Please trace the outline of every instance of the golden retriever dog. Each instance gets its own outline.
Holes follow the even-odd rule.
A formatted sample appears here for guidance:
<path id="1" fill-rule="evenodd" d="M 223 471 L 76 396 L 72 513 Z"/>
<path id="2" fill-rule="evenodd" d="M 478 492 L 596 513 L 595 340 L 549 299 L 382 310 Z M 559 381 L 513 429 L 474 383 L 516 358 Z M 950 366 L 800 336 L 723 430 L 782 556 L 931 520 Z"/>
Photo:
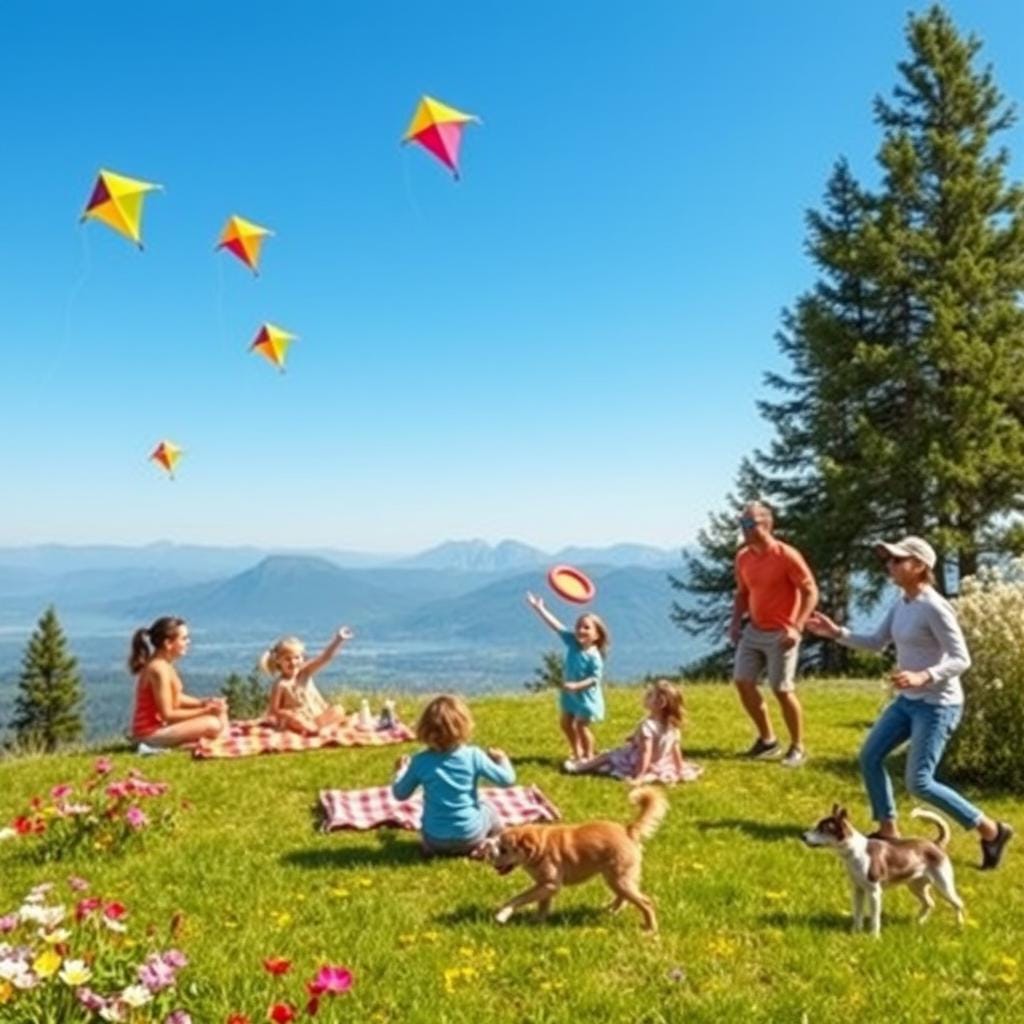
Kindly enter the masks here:
<path id="1" fill-rule="evenodd" d="M 629 800 L 640 808 L 637 817 L 627 825 L 606 821 L 597 821 L 574 825 L 522 825 L 509 828 L 483 843 L 475 855 L 489 862 L 503 875 L 521 865 L 536 883 L 531 888 L 507 901 L 494 915 L 498 923 L 505 924 L 517 907 L 537 902 L 541 921 L 545 918 L 553 899 L 564 885 L 578 884 L 600 873 L 616 897 L 609 908 L 615 913 L 628 902 L 636 906 L 643 917 L 645 930 L 656 933 L 657 923 L 653 902 L 639 890 L 642 855 L 641 842 L 654 835 L 667 810 L 667 801 L 660 791 L 651 787 L 639 787 L 630 792 Z"/>

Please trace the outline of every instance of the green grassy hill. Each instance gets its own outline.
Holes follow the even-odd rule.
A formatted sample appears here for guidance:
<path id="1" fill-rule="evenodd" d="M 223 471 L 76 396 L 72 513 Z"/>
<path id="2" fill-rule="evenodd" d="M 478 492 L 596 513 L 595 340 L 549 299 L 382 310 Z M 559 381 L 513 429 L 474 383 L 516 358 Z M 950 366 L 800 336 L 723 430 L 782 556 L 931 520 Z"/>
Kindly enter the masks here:
<path id="1" fill-rule="evenodd" d="M 461 860 L 422 862 L 412 833 L 317 833 L 310 810 L 320 787 L 356 787 L 386 782 L 400 748 L 331 751 L 199 764 L 177 754 L 144 760 L 115 752 L 116 767 L 138 766 L 192 804 L 173 836 L 149 836 L 143 848 L 115 857 L 82 856 L 50 866 L 27 859 L 18 841 L 0 844 L 0 915 L 18 907 L 22 895 L 37 882 L 83 876 L 101 893 L 124 901 L 145 950 L 145 925 L 185 914 L 176 943 L 190 957 L 179 991 L 196 1024 L 221 1024 L 235 1011 L 262 1022 L 275 995 L 303 1004 L 302 980 L 321 962 L 346 964 L 356 975 L 353 990 L 322 1009 L 318 1020 L 390 1022 L 716 1022 L 1010 1021 L 1024 1019 L 1018 964 L 1024 925 L 1024 888 L 1019 883 L 1024 843 L 1009 847 L 1008 862 L 997 874 L 978 873 L 976 838 L 956 830 L 951 851 L 970 920 L 962 931 L 944 904 L 922 928 L 915 923 L 916 900 L 903 888 L 886 893 L 881 939 L 849 934 L 849 897 L 843 869 L 833 854 L 805 849 L 798 837 L 837 801 L 848 804 L 859 826 L 869 825 L 853 754 L 883 697 L 876 683 L 819 683 L 805 686 L 811 761 L 798 772 L 735 757 L 751 738 L 730 688 L 707 685 L 688 688 L 687 754 L 707 769 L 702 781 L 670 790 L 669 817 L 647 848 L 643 888 L 657 901 L 662 934 L 647 938 L 634 911 L 604 915 L 607 892 L 600 881 L 563 891 L 547 924 L 538 924 L 528 912 L 499 927 L 491 915 L 506 897 L 528 886 L 521 871 L 503 878 L 482 864 Z M 565 752 L 550 694 L 475 700 L 478 742 L 507 748 L 524 783 L 537 783 L 571 820 L 629 817 L 625 787 L 611 780 L 566 777 L 557 771 Z M 4 761 L 1 766 L 0 823 L 7 823 L 32 795 L 88 771 L 95 754 Z M 617 743 L 640 715 L 637 690 L 610 689 L 610 719 L 598 731 L 602 746 Z M 974 792 L 988 810 L 1024 826 L 1018 799 Z M 274 980 L 261 967 L 267 956 L 284 956 L 295 962 L 295 974 Z M 19 1021 L 10 1002 L 0 1006 L 0 1021 Z M 399 709 L 411 720 L 419 708 L 408 700 Z M 899 788 L 901 810 L 911 806 Z"/>

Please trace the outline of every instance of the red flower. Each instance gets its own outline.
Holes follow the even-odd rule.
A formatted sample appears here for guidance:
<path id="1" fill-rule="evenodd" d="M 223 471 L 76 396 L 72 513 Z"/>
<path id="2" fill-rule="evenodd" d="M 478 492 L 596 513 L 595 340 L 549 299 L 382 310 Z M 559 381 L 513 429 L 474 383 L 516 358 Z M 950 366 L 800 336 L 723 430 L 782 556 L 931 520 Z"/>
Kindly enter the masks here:
<path id="1" fill-rule="evenodd" d="M 246 1015 L 241 1013 L 233 1013 L 226 1019 L 226 1024 L 251 1024 L 250 1018 Z"/>
<path id="2" fill-rule="evenodd" d="M 110 920 L 118 920 L 124 917 L 127 912 L 127 908 L 121 903 L 117 901 L 111 901 L 104 906 L 103 915 Z"/>
<path id="3" fill-rule="evenodd" d="M 311 1017 L 316 1015 L 318 1011 L 320 1001 L 318 996 L 314 995 L 307 1003 L 306 1008 L 306 1014 Z"/>
<path id="4" fill-rule="evenodd" d="M 280 957 L 268 957 L 263 960 L 263 965 L 266 971 L 271 974 L 277 976 L 286 974 L 291 970 L 292 962 L 286 958 Z"/>
<path id="5" fill-rule="evenodd" d="M 22 835 L 30 833 L 33 831 L 33 826 L 31 820 L 23 816 L 20 816 L 14 820 L 13 827 L 17 833 Z"/>
<path id="6" fill-rule="evenodd" d="M 275 1024 L 289 1024 L 296 1019 L 297 1012 L 294 1006 L 289 1003 L 275 1003 L 268 1010 L 268 1019 Z"/>

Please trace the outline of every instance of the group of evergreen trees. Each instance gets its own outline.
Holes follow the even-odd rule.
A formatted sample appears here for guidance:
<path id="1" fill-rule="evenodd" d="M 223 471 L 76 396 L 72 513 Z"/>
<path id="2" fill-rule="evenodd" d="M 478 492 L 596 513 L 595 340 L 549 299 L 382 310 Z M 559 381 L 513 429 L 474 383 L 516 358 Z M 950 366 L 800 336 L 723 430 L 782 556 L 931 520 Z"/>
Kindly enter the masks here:
<path id="1" fill-rule="evenodd" d="M 899 64 L 899 80 L 891 100 L 875 100 L 875 119 L 882 132 L 877 187 L 864 187 L 843 159 L 837 163 L 826 187 L 823 206 L 807 215 L 807 249 L 820 274 L 814 287 L 785 312 L 777 339 L 789 372 L 764 377 L 771 396 L 758 404 L 774 432 L 769 446 L 744 459 L 727 506 L 698 536 L 699 549 L 672 584 L 697 599 L 686 607 L 675 603 L 672 617 L 688 633 L 722 639 L 730 609 L 738 509 L 756 497 L 773 505 L 782 533 L 805 553 L 819 580 L 822 606 L 842 624 L 854 606 L 875 596 L 881 579 L 870 549 L 874 539 L 926 535 L 939 552 L 938 582 L 974 573 L 982 556 L 1021 549 L 1022 531 L 1017 518 L 1024 498 L 1024 188 L 1007 180 L 1008 153 L 994 143 L 1016 120 L 987 67 L 978 69 L 979 40 L 962 36 L 941 6 L 908 19 L 909 58 Z M 840 670 L 849 653 L 833 644 L 810 649 L 825 670 Z M 705 664 L 720 667 L 722 647 Z"/>

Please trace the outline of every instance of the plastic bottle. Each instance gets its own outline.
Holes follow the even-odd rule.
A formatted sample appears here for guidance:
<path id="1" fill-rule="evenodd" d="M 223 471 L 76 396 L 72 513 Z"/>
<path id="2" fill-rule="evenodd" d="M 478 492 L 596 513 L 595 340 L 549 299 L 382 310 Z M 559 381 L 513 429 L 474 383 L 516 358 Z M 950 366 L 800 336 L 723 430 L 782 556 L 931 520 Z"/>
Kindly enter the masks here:
<path id="1" fill-rule="evenodd" d="M 368 700 L 364 698 L 360 703 L 358 718 L 359 726 L 364 729 L 372 729 L 373 723 Z"/>
<path id="2" fill-rule="evenodd" d="M 389 699 L 384 702 L 378 721 L 378 729 L 383 730 L 393 728 L 396 721 L 395 702 Z"/>

